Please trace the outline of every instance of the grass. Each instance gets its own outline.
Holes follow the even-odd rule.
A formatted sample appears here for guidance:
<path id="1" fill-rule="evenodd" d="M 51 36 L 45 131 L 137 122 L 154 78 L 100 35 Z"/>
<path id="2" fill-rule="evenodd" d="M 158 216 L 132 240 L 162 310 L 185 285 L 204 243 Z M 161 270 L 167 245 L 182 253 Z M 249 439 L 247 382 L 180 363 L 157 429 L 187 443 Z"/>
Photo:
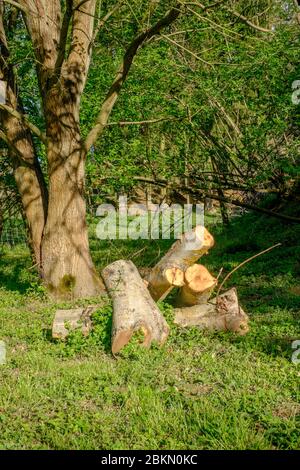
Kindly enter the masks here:
<path id="1" fill-rule="evenodd" d="M 232 334 L 200 332 L 196 328 L 181 329 L 172 325 L 172 308 L 167 301 L 160 306 L 171 327 L 171 335 L 162 350 L 154 346 L 148 352 L 139 346 L 137 337 L 116 360 L 110 353 L 111 305 L 106 305 L 94 314 L 94 328 L 89 337 L 83 338 L 78 331 L 71 334 L 65 343 L 51 340 L 51 326 L 55 310 L 60 306 L 85 305 L 87 301 L 59 304 L 51 303 L 37 280 L 27 251 L 22 246 L 1 250 L 0 259 L 0 340 L 7 342 L 7 364 L 0 367 L 0 449 L 300 449 L 300 366 L 291 362 L 291 342 L 300 338 L 300 227 L 262 216 L 248 214 L 234 220 L 229 228 L 223 229 L 212 216 L 207 218 L 207 225 L 216 238 L 216 246 L 202 262 L 216 275 L 223 266 L 225 274 L 246 258 L 280 241 L 282 246 L 244 266 L 231 277 L 227 284 L 237 286 L 241 303 L 251 319 L 251 332 L 243 338 Z M 91 225 L 91 247 L 98 269 L 117 258 L 131 258 L 139 266 L 153 265 L 171 243 L 167 241 L 117 241 L 113 242 L 97 241 Z"/>

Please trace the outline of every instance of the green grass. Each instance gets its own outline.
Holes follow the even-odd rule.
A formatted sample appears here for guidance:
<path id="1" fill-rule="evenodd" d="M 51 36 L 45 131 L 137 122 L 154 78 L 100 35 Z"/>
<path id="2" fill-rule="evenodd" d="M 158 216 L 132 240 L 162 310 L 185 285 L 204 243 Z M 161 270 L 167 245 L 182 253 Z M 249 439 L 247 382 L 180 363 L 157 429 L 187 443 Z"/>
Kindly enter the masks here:
<path id="1" fill-rule="evenodd" d="M 153 346 L 149 352 L 141 348 L 136 338 L 116 360 L 110 353 L 111 305 L 106 305 L 94 314 L 94 328 L 89 337 L 83 338 L 79 332 L 73 332 L 65 343 L 51 340 L 51 326 L 55 310 L 60 306 L 71 306 L 75 303 L 52 304 L 37 281 L 28 252 L 22 247 L 1 251 L 0 259 L 0 340 L 6 340 L 8 355 L 7 364 L 0 366 L 0 449 L 300 449 L 300 366 L 291 362 L 291 341 L 300 338 L 300 227 L 262 216 L 248 215 L 233 221 L 229 228 L 224 229 L 208 216 L 207 224 L 216 238 L 216 247 L 202 261 L 216 275 L 223 266 L 225 274 L 243 260 L 277 242 L 281 242 L 282 246 L 244 266 L 231 277 L 226 286 L 237 286 L 241 303 L 251 319 L 251 332 L 243 338 L 232 334 L 200 332 L 196 328 L 182 329 L 172 326 L 172 307 L 166 302 L 160 306 L 172 328 L 167 344 L 161 349 Z M 152 266 L 171 244 L 167 241 L 101 242 L 96 239 L 91 225 L 91 246 L 98 269 L 118 258 L 131 258 L 139 266 Z M 74 304 L 85 305 L 86 300 Z"/>

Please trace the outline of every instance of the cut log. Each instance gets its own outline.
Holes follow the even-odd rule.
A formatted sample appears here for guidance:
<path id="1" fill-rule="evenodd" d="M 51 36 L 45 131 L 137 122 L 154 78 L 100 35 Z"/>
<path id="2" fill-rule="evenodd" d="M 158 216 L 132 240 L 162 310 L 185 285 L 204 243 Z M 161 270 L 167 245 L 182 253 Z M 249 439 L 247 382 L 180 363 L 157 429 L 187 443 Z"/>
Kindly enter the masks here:
<path id="1" fill-rule="evenodd" d="M 102 276 L 108 291 L 113 301 L 112 349 L 113 354 L 118 353 L 130 340 L 134 332 L 141 331 L 144 335 L 144 340 L 143 345 L 149 347 L 153 340 L 162 346 L 169 334 L 169 327 L 150 294 L 136 267 L 131 261 L 119 260 L 106 267 L 102 272 Z"/>
<path id="2" fill-rule="evenodd" d="M 64 310 L 58 310 L 56 311 L 52 328 L 52 337 L 58 339 L 64 339 L 68 336 L 69 332 L 75 329 L 81 328 L 82 333 L 86 336 L 90 332 L 92 325 L 91 319 L 91 315 L 99 306 L 88 306 L 90 307 Z"/>
<path id="3" fill-rule="evenodd" d="M 241 335 L 246 334 L 249 330 L 248 322 L 249 318 L 240 306 L 238 300 L 236 289 L 233 288 L 207 303 L 190 307 L 180 308 L 175 309 L 175 323 L 183 327 L 196 326 L 203 330 L 218 331 L 231 331 Z"/>
<path id="4" fill-rule="evenodd" d="M 166 254 L 152 270 L 148 278 L 149 283 L 148 288 L 152 296 L 155 301 L 162 300 L 167 296 L 174 286 L 180 287 L 185 285 L 184 274 L 188 267 L 192 265 L 214 245 L 214 239 L 210 233 L 202 226 L 197 226 L 193 231 L 185 233 L 180 239 L 175 242 Z"/>
<path id="5" fill-rule="evenodd" d="M 202 265 L 198 264 L 194 264 L 187 269 L 185 273 L 185 284 L 180 290 L 177 297 L 176 302 L 176 306 L 180 307 L 187 306 L 191 306 L 199 304 L 206 303 L 211 295 L 211 294 L 217 283 L 217 279 L 212 276 L 206 268 Z"/>

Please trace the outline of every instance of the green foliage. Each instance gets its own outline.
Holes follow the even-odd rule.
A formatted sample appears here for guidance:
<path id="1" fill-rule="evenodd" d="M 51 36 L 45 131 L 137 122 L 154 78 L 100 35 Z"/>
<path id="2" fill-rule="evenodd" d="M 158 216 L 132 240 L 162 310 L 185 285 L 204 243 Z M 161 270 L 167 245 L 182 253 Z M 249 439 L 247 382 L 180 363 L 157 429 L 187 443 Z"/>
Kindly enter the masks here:
<path id="1" fill-rule="evenodd" d="M 111 117 L 111 122 L 149 120 L 167 116 L 169 120 L 147 125 L 109 126 L 91 152 L 87 161 L 87 198 L 93 207 L 122 190 L 129 191 L 135 184 L 134 176 L 166 177 L 189 177 L 205 194 L 215 188 L 278 189 L 283 193 L 289 192 L 292 182 L 299 177 L 299 106 L 291 102 L 292 82 L 299 79 L 298 52 L 299 27 L 295 21 L 293 1 L 280 2 L 252 0 L 246 4 L 239 0 L 231 0 L 204 12 L 195 3 L 188 4 L 178 21 L 146 44 L 139 50 Z M 145 2 L 134 0 L 117 11 L 98 35 L 94 45 L 89 75 L 81 103 L 80 121 L 83 137 L 90 131 L 127 47 L 138 33 L 145 30 L 166 12 L 176 1 Z M 27 114 L 37 126 L 45 128 L 33 54 L 33 48 L 20 14 L 14 28 L 8 32 L 11 60 L 16 66 L 20 93 Z M 257 31 L 231 13 L 228 8 L 233 9 L 260 26 L 273 29 L 271 33 Z M 98 2 L 97 15 L 104 16 L 116 2 Z M 42 166 L 45 170 L 44 148 L 35 140 Z M 9 17 L 12 7 L 6 4 L 6 16 Z M 212 168 L 212 157 L 216 162 L 217 168 Z"/>
<path id="2" fill-rule="evenodd" d="M 165 35 L 152 41 L 139 52 L 110 121 L 138 121 L 163 117 L 181 119 L 140 126 L 110 126 L 90 156 L 87 174 L 89 188 L 98 188 L 95 204 L 121 190 L 129 191 L 136 183 L 133 177 L 141 175 L 153 178 L 188 177 L 205 193 L 216 187 L 279 190 L 288 193 L 292 180 L 299 177 L 299 116 L 298 107 L 291 102 L 292 84 L 298 77 L 298 28 L 293 21 L 293 2 L 286 2 L 284 6 L 278 2 L 234 2 L 228 5 L 262 25 L 277 25 L 272 33 L 259 33 L 226 11 L 227 3 L 205 14 L 192 6 Z M 124 28 L 114 37 L 100 36 L 92 66 L 90 80 L 83 97 L 81 120 L 84 134 L 90 129 L 91 116 L 96 116 L 97 110 L 95 103 L 101 103 L 102 91 L 107 89 L 113 68 L 121 59 L 124 41 L 128 44 L 133 33 L 131 28 Z M 171 43 L 165 37 L 170 33 L 175 35 L 168 37 L 179 45 Z M 212 157 L 216 159 L 217 169 L 212 168 Z M 216 176 L 217 170 L 221 173 L 221 178 Z M 135 20 L 141 22 L 142 15 Z M 119 34 L 123 39 L 116 40 Z"/>

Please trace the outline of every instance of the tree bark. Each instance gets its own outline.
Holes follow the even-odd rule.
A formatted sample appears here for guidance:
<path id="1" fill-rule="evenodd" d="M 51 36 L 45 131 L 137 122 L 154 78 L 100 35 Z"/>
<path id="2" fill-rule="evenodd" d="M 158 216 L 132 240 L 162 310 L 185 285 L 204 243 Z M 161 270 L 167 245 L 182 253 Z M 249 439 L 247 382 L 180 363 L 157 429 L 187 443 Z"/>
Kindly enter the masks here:
<path id="1" fill-rule="evenodd" d="M 102 276 L 113 302 L 112 353 L 116 354 L 129 342 L 134 332 L 142 330 L 144 337 L 143 345 L 149 347 L 154 340 L 160 345 L 165 342 L 169 333 L 169 328 L 165 320 L 150 294 L 137 269 L 131 261 L 119 260 L 106 267 L 102 272 Z"/>
<path id="2" fill-rule="evenodd" d="M 183 286 L 185 282 L 184 279 L 184 274 L 188 267 L 193 264 L 214 245 L 214 239 L 205 227 L 197 226 L 193 231 L 185 233 L 181 238 L 175 242 L 167 253 L 152 270 L 148 278 L 148 287 L 153 299 L 157 301 L 165 298 L 166 296 L 174 286 Z"/>
<path id="3" fill-rule="evenodd" d="M 48 97 L 46 113 L 48 118 L 47 125 L 47 133 L 49 141 L 47 156 L 49 164 L 49 192 L 48 215 L 42 243 L 42 271 L 44 282 L 55 297 L 93 297 L 103 292 L 103 285 L 94 267 L 90 254 L 86 218 L 86 206 L 84 198 L 84 167 L 86 156 L 82 149 L 79 125 L 79 110 L 78 95 L 75 88 L 73 95 L 73 84 L 72 77 L 68 76 L 63 82 L 53 89 L 52 95 Z"/>

